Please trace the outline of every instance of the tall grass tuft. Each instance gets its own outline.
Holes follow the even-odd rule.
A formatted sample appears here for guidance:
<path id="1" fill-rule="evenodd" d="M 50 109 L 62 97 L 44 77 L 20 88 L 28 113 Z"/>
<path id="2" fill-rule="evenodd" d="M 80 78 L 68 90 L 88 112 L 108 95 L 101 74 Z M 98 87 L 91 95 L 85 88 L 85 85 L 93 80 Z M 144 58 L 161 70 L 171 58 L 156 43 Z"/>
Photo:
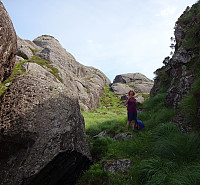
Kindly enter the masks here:
<path id="1" fill-rule="evenodd" d="M 159 93 L 161 94 L 157 94 L 155 97 L 147 99 L 145 102 L 144 100 L 143 107 L 146 111 L 149 111 L 154 110 L 154 111 L 158 110 L 162 107 L 164 106 L 164 101 L 166 97 L 166 93 Z"/>
<path id="2" fill-rule="evenodd" d="M 188 163 L 199 159 L 200 149 L 200 139 L 198 135 L 194 134 L 188 135 L 190 134 L 183 134 L 179 132 L 179 133 L 174 130 L 174 132 L 170 132 L 169 130 L 166 130 L 166 133 L 162 136 L 163 131 L 161 129 L 161 132 L 158 132 L 153 135 L 152 149 L 154 156 L 156 156 L 176 162 L 178 164 L 184 163 Z"/>
<path id="3" fill-rule="evenodd" d="M 151 159 L 143 160 L 141 162 L 137 168 L 138 168 L 136 172 L 137 181 L 142 185 L 144 184 L 147 185 L 156 185 L 167 184 L 168 178 L 170 173 L 176 169 L 177 167 L 176 163 L 173 163 L 173 161 L 165 160 L 164 160 L 160 158 L 149 158 Z"/>
<path id="4" fill-rule="evenodd" d="M 79 179 L 78 183 L 77 181 L 77 185 L 107 185 L 108 183 L 108 176 L 107 172 L 103 171 L 102 169 L 102 165 L 100 164 L 95 164 L 91 166 L 89 170 L 85 172 L 81 179 Z"/>
<path id="5" fill-rule="evenodd" d="M 169 184 L 176 185 L 199 185 L 200 183 L 200 163 L 192 163 L 194 164 L 184 165 L 183 166 L 172 173 L 169 178 Z"/>

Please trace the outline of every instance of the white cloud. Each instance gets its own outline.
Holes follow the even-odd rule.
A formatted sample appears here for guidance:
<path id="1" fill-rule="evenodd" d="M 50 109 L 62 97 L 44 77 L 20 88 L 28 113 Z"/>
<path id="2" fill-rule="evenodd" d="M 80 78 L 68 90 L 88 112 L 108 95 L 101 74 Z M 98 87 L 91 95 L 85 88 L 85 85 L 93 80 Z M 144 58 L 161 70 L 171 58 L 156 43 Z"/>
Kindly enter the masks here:
<path id="1" fill-rule="evenodd" d="M 158 14 L 156 15 L 158 16 L 170 16 L 174 15 L 177 9 L 176 7 L 168 7 L 164 9 Z"/>

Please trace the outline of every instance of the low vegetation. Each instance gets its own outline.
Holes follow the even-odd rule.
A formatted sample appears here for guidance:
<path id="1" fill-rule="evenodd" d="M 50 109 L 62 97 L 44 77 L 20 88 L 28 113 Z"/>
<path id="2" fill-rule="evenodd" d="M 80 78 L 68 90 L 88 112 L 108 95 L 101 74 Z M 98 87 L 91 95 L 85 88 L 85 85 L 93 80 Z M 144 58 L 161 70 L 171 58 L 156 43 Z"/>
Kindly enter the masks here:
<path id="1" fill-rule="evenodd" d="M 62 78 L 59 76 L 59 70 L 53 66 L 52 66 L 51 62 L 48 61 L 39 57 L 34 55 L 31 59 L 30 59 L 25 62 L 30 62 L 35 63 L 43 67 L 44 68 L 48 69 L 48 71 L 54 75 L 60 82 L 63 82 Z"/>
<path id="2" fill-rule="evenodd" d="M 25 71 L 22 67 L 22 65 L 27 61 L 23 61 L 17 64 L 15 64 L 14 68 L 12 72 L 12 73 L 9 78 L 4 81 L 0 84 L 0 96 L 1 96 L 12 82 L 13 82 L 16 77 L 24 73 L 25 73 Z"/>
<path id="3" fill-rule="evenodd" d="M 61 82 L 63 82 L 62 78 L 59 75 L 59 70 L 53 66 L 52 66 L 50 62 L 46 60 L 41 58 L 34 55 L 31 59 L 27 60 L 24 60 L 19 63 L 15 64 L 13 71 L 9 78 L 4 81 L 0 84 L 0 97 L 3 94 L 8 87 L 14 80 L 17 76 L 21 76 L 20 75 L 25 73 L 26 72 L 25 69 L 23 69 L 22 65 L 27 62 L 36 63 L 44 68 L 45 68 L 51 73 Z M 87 92 L 89 93 L 88 90 Z"/>
<path id="4" fill-rule="evenodd" d="M 126 107 L 122 105 L 122 103 L 106 86 L 104 95 L 100 101 L 100 108 L 89 113 L 83 112 L 85 120 L 87 137 L 90 144 L 90 148 L 94 163 L 83 175 L 79 180 L 77 184 L 80 185 L 131 185 L 152 185 L 169 184 L 174 185 L 178 184 L 183 185 L 195 185 L 200 184 L 200 138 L 198 134 L 194 132 L 190 133 L 182 133 L 178 127 L 172 122 L 172 118 L 178 113 L 172 109 L 169 109 L 164 106 L 164 101 L 167 93 L 158 93 L 155 97 L 147 99 L 143 104 L 137 118 L 141 120 L 145 123 L 145 129 L 140 131 L 126 131 L 126 124 L 127 120 L 126 111 Z M 103 162 L 112 159 L 131 159 L 131 167 L 124 172 L 119 172 L 113 173 L 105 171 L 102 168 Z M 112 135 L 124 132 L 131 132 L 134 137 L 123 141 L 117 141 L 108 136 L 95 139 L 93 136 L 105 130 Z"/>

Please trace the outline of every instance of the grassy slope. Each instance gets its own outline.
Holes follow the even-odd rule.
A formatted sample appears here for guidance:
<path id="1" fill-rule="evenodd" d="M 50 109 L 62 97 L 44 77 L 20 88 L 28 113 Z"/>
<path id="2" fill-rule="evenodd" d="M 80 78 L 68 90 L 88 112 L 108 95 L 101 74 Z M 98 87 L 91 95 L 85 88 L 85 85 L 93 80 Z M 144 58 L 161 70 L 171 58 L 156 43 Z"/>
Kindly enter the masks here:
<path id="1" fill-rule="evenodd" d="M 95 162 L 90 168 L 79 180 L 77 184 L 86 185 L 98 185 L 102 184 L 111 185 L 126 185 L 132 184 L 139 185 L 150 184 L 154 185 L 159 184 L 182 184 L 180 185 L 189 184 L 194 185 L 200 184 L 200 140 L 199 135 L 194 133 L 188 134 L 181 133 L 178 127 L 171 122 L 172 117 L 177 113 L 173 110 L 165 108 L 163 102 L 165 98 L 166 94 L 164 93 L 159 94 L 153 98 L 149 99 L 143 103 L 143 112 L 138 114 L 138 118 L 142 120 L 145 124 L 145 130 L 134 132 L 132 138 L 125 141 L 116 141 L 109 137 L 104 137 L 94 140 L 92 137 L 101 131 L 106 130 L 113 133 L 126 132 L 126 107 L 122 107 L 119 100 L 109 91 L 109 88 L 105 88 L 105 95 L 101 101 L 101 108 L 100 108 L 93 112 L 87 113 L 83 112 L 86 124 L 86 133 L 91 146 L 91 152 Z M 132 165 L 125 173 L 108 173 L 102 170 L 102 162 L 108 159 L 121 159 L 126 158 L 131 159 Z M 104 108 L 109 106 L 113 108 Z"/>

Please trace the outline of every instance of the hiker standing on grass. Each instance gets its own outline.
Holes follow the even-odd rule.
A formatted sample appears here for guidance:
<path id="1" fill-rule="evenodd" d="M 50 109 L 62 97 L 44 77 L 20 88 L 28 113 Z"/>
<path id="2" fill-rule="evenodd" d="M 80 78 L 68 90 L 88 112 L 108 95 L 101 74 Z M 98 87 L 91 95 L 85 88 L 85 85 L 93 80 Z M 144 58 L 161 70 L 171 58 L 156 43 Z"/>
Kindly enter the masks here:
<path id="1" fill-rule="evenodd" d="M 125 102 L 127 105 L 127 111 L 128 117 L 127 128 L 129 131 L 130 123 L 133 122 L 133 131 L 134 129 L 136 124 L 137 118 L 137 114 L 136 103 L 136 99 L 134 97 L 135 94 L 133 90 L 130 90 L 128 94 L 130 96 L 128 97 L 127 97 Z"/>

